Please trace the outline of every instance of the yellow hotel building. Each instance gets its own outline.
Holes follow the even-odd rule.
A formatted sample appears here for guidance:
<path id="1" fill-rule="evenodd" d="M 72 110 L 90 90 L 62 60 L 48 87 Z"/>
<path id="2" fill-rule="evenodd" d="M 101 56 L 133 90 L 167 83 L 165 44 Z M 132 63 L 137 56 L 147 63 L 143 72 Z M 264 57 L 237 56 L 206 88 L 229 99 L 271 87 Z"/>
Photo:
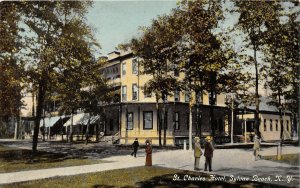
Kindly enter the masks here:
<path id="1" fill-rule="evenodd" d="M 106 66 L 103 70 L 104 75 L 115 88 L 116 94 L 119 101 L 106 108 L 106 114 L 104 126 L 102 130 L 107 135 L 111 135 L 118 138 L 120 144 L 132 144 L 135 138 L 138 138 L 142 144 L 146 139 L 151 139 L 154 145 L 158 145 L 159 141 L 158 120 L 159 122 L 158 113 L 156 109 L 156 100 L 154 94 L 144 94 L 143 89 L 146 82 L 151 79 L 151 75 L 144 75 L 140 74 L 139 58 L 133 56 L 132 52 L 123 52 L 115 51 L 108 54 Z M 230 142 L 230 138 L 232 121 L 232 112 L 225 103 L 225 94 L 220 94 L 215 97 L 215 105 L 209 105 L 209 96 L 206 92 L 196 99 L 200 101 L 200 105 L 197 109 L 195 104 L 192 109 L 192 137 L 201 134 L 202 138 L 208 135 L 212 135 L 213 130 L 215 134 L 215 142 L 219 143 Z M 166 127 L 166 137 L 167 145 L 171 145 L 182 144 L 185 139 L 188 143 L 189 129 L 189 96 L 183 91 L 174 91 L 174 96 L 167 96 L 166 108 L 167 114 Z M 251 141 L 250 137 L 254 134 L 254 123 L 253 108 L 249 107 L 245 115 L 241 116 L 243 109 L 237 109 L 234 115 L 234 129 L 233 127 L 234 142 L 241 142 L 238 136 L 242 137 L 246 135 L 246 140 Z M 279 114 L 275 107 L 263 107 L 259 115 L 261 118 L 260 130 L 263 141 L 272 141 L 280 139 L 279 129 L 274 124 L 275 128 L 266 128 L 266 117 L 272 116 L 273 123 L 279 122 Z M 284 131 L 285 139 L 291 138 L 292 133 L 291 114 L 286 113 L 284 119 Z M 178 73 L 172 72 L 173 76 L 179 79 L 185 78 L 183 72 Z M 213 114 L 213 122 L 211 122 L 211 110 Z M 195 94 L 192 94 L 192 100 L 195 100 Z M 160 100 L 158 105 L 162 106 L 162 100 Z M 163 127 L 161 137 L 163 144 Z"/>
<path id="2" fill-rule="evenodd" d="M 108 83 L 114 85 L 120 96 L 120 103 L 112 105 L 106 109 L 105 129 L 104 129 L 105 135 L 114 135 L 120 139 L 120 144 L 131 144 L 138 137 L 142 144 L 146 139 L 151 139 L 153 144 L 157 146 L 159 137 L 158 124 L 159 119 L 156 107 L 156 100 L 154 94 L 144 94 L 143 89 L 146 82 L 151 79 L 151 75 L 145 75 L 139 74 L 141 68 L 138 63 L 140 58 L 133 56 L 132 52 L 120 52 L 114 51 L 108 55 L 107 63 L 103 71 L 104 75 L 108 79 Z M 184 91 L 174 92 L 174 96 L 168 96 L 166 105 L 167 113 L 167 123 L 166 140 L 168 145 L 182 144 L 184 139 L 188 141 L 189 127 L 189 98 Z M 215 131 L 216 135 L 220 135 L 224 136 L 228 135 L 228 123 L 227 108 L 225 104 L 225 95 L 221 94 L 216 97 L 216 104 L 214 107 Z M 209 107 L 209 99 L 208 95 L 204 93 L 201 97 L 201 105 L 200 109 L 201 119 L 201 135 L 211 135 Z M 196 122 L 196 108 L 193 108 L 193 128 L 192 135 L 195 136 L 199 130 L 199 123 Z M 179 75 L 172 74 L 179 79 L 184 78 L 184 73 L 179 73 Z M 162 105 L 161 99 L 158 105 Z M 162 130 L 162 141 L 163 139 L 163 128 Z"/>

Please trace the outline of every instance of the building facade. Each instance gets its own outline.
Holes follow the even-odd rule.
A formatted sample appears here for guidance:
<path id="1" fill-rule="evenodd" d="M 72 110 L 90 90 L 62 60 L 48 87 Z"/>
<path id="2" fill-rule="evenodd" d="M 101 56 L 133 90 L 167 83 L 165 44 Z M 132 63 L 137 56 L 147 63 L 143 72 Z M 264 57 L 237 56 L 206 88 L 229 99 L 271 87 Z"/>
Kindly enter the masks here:
<path id="1" fill-rule="evenodd" d="M 151 75 L 140 74 L 142 68 L 139 63 L 140 59 L 136 57 L 130 52 L 111 52 L 108 56 L 106 65 L 102 72 L 107 79 L 109 84 L 113 84 L 117 92 L 120 96 L 120 100 L 118 104 L 107 108 L 111 113 L 106 112 L 105 125 L 105 135 L 118 135 L 120 139 L 120 144 L 131 144 L 136 137 L 142 142 L 150 138 L 155 145 L 159 143 L 159 123 L 161 114 L 158 109 L 162 109 L 163 103 L 160 99 L 157 106 L 155 97 L 153 93 L 145 93 L 144 90 L 145 83 L 151 79 Z M 225 104 L 225 94 L 216 95 L 216 105 L 212 106 L 209 105 L 209 97 L 207 93 L 203 93 L 200 97 L 200 104 L 197 108 L 195 104 L 192 109 L 192 124 L 193 129 L 192 133 L 195 137 L 201 130 L 201 135 L 211 135 L 212 130 L 210 120 L 210 114 L 213 110 L 214 118 L 213 127 L 216 136 L 228 136 L 229 132 L 228 121 L 228 110 Z M 167 145 L 181 144 L 184 140 L 188 140 L 189 130 L 189 104 L 190 96 L 188 92 L 182 91 L 174 91 L 173 96 L 168 96 L 165 102 L 166 118 L 166 141 Z M 180 80 L 184 78 L 184 72 L 177 73 L 173 72 L 170 74 Z M 161 135 L 163 139 L 164 130 L 162 127 Z M 195 94 L 192 94 L 192 99 L 196 98 Z"/>

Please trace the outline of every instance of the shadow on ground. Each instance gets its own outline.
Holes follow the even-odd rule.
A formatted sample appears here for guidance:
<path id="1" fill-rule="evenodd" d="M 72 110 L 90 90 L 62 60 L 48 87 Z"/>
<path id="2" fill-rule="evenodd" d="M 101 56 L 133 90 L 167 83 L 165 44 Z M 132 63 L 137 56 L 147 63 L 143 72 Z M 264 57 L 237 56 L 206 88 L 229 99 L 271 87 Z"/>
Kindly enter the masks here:
<path id="1" fill-rule="evenodd" d="M 38 150 L 41 155 L 46 155 L 47 153 L 51 153 L 57 158 L 62 158 L 62 159 L 66 157 L 71 158 L 81 158 L 83 157 L 93 159 L 101 159 L 112 156 L 121 155 L 129 155 L 132 151 L 132 147 L 119 147 L 114 145 L 103 143 L 90 143 L 86 145 L 84 142 L 78 142 L 68 143 L 60 141 L 49 141 L 45 142 L 38 142 Z M 15 142 L 11 142 L 8 141 L 4 142 L 0 142 L 0 145 L 16 148 L 27 148 L 29 153 L 32 146 L 32 143 L 29 141 Z M 24 153 L 23 156 L 28 156 L 28 152 L 27 154 L 26 151 L 19 152 L 21 153 L 16 153 L 16 155 L 12 154 L 14 158 L 16 157 L 20 158 L 22 156 L 22 152 Z M 139 152 L 144 151 L 143 148 L 140 148 Z M 3 154 L 6 156 L 8 155 Z M 54 155 L 57 154 L 57 156 Z M 8 159 L 9 161 L 9 156 Z"/>
<path id="2" fill-rule="evenodd" d="M 4 151 L 0 151 L 0 160 L 4 162 L 15 163 L 29 163 L 40 162 L 47 163 L 58 162 L 63 161 L 67 159 L 72 159 L 72 157 L 67 155 L 67 154 L 58 153 L 54 153 L 43 151 L 38 151 L 34 157 L 33 156 L 31 150 L 21 149 L 11 149 L 13 150 Z M 79 157 L 82 159 L 87 158 L 85 157 Z M 78 157 L 75 158 L 78 159 Z"/>

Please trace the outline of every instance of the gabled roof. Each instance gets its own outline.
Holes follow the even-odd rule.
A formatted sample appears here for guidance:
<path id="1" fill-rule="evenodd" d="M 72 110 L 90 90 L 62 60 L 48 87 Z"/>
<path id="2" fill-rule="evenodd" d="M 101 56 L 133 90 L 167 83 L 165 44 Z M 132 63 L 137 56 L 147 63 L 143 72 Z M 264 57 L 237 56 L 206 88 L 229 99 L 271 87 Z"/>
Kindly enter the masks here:
<path id="1" fill-rule="evenodd" d="M 271 105 L 270 103 L 272 100 L 270 98 L 263 96 L 264 97 L 260 97 L 259 110 L 265 112 L 279 112 L 279 109 L 275 106 Z M 255 103 L 253 106 L 253 104 L 249 106 L 247 106 L 247 109 L 251 110 L 255 110 L 256 108 Z M 240 104 L 239 107 L 240 108 L 244 108 L 244 104 Z M 285 112 L 290 113 L 291 113 L 290 111 L 286 110 L 285 111 Z"/>

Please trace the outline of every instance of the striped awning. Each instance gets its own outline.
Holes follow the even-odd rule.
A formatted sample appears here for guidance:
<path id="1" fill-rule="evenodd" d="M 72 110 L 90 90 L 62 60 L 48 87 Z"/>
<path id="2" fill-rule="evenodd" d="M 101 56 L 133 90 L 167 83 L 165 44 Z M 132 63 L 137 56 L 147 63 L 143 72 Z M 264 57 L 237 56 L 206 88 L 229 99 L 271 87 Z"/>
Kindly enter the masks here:
<path id="1" fill-rule="evenodd" d="M 56 116 L 52 117 L 47 117 L 40 120 L 40 127 L 44 127 L 42 126 L 48 127 L 52 127 L 56 122 L 60 120 L 61 117 L 59 116 Z"/>
<path id="2" fill-rule="evenodd" d="M 99 118 L 99 116 L 92 116 L 90 117 L 88 113 L 81 113 L 79 114 L 73 115 L 73 125 L 77 125 L 79 124 L 83 125 L 87 125 L 90 118 L 90 124 L 92 124 L 96 122 Z M 72 122 L 72 117 L 70 117 L 70 119 L 63 125 L 66 126 L 70 126 Z"/>

